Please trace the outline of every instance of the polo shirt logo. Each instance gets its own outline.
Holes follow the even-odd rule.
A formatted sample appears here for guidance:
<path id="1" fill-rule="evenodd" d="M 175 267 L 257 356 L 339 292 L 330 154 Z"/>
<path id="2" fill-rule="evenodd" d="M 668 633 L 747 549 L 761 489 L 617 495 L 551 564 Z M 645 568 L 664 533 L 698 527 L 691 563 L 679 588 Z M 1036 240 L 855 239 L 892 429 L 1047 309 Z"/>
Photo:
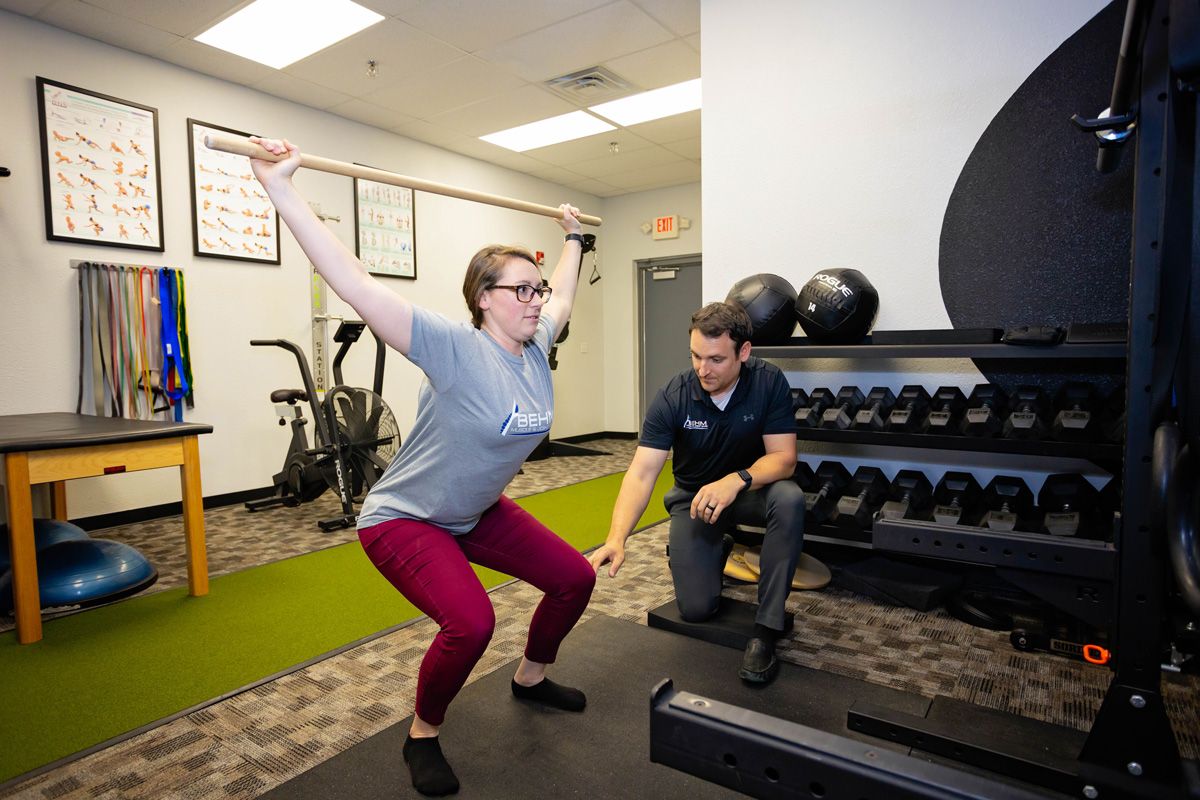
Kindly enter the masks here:
<path id="1" fill-rule="evenodd" d="M 754 414 L 750 414 L 748 415 L 744 415 L 743 417 L 743 421 L 746 422 L 752 422 L 755 418 Z"/>
<path id="2" fill-rule="evenodd" d="M 683 425 L 683 430 L 708 430 L 709 426 L 708 422 L 704 420 L 692 420 L 689 415 L 686 419 Z"/>

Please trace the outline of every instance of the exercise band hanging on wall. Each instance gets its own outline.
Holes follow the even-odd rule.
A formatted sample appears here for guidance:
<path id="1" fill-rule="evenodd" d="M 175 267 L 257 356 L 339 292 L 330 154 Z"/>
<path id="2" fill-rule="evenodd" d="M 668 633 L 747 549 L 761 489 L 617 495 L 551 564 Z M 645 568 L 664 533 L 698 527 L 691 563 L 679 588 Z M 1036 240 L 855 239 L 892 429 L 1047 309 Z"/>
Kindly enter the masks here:
<path id="1" fill-rule="evenodd" d="M 77 282 L 80 302 L 80 362 L 77 413 L 147 419 L 161 413 L 169 419 L 182 420 L 182 403 L 193 406 L 193 380 L 186 325 L 186 300 L 182 270 L 134 265 L 72 261 L 70 265 L 78 270 Z"/>

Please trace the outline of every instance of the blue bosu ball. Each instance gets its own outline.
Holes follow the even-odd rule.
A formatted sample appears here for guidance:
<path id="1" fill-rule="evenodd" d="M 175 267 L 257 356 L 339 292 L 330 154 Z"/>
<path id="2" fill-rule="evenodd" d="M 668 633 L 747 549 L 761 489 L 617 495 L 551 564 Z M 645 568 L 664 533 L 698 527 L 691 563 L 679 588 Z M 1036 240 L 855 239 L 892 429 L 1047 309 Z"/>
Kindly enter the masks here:
<path id="1" fill-rule="evenodd" d="M 157 571 L 137 549 L 120 542 L 91 538 L 61 541 L 38 552 L 38 582 L 42 608 L 58 606 L 90 605 L 111 601 L 139 592 L 157 581 Z M 12 569 L 0 576 L 0 611 L 8 612 L 13 608 L 12 587 Z"/>
<path id="2" fill-rule="evenodd" d="M 80 540 L 89 538 L 87 533 L 78 526 L 68 522 L 52 519 L 35 519 L 33 522 L 34 528 L 35 550 L 40 551 L 58 542 L 70 540 Z M 0 573 L 11 568 L 10 538 L 7 525 L 0 525 Z"/>

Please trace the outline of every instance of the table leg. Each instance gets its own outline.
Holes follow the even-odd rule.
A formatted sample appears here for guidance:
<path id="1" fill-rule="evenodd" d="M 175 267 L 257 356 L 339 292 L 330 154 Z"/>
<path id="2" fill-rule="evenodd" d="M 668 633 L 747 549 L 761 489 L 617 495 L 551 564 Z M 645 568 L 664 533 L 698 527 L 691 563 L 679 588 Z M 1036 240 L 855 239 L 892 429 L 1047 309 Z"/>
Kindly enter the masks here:
<path id="1" fill-rule="evenodd" d="M 180 467 L 181 483 L 189 584 L 189 595 L 202 596 L 208 594 L 208 574 L 198 446 L 197 436 L 187 436 L 182 439 L 184 462 Z"/>
<path id="2" fill-rule="evenodd" d="M 68 521 L 66 497 L 66 481 L 55 481 L 51 483 L 51 515 L 55 520 Z"/>
<path id="3" fill-rule="evenodd" d="M 28 454 L 10 452 L 5 457 L 6 496 L 9 527 L 15 614 L 18 642 L 25 645 L 42 639 L 42 627 L 35 544 L 33 530 L 33 517 Z"/>

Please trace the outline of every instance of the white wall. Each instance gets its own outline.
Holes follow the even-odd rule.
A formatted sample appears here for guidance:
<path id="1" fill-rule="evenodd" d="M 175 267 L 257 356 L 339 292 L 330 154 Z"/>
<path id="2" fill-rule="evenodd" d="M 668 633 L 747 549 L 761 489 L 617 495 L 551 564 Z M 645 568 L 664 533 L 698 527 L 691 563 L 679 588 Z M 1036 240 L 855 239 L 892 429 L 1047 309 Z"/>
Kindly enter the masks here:
<path id="1" fill-rule="evenodd" d="M 603 329 L 605 338 L 604 373 L 605 428 L 612 431 L 635 432 L 641 428 L 637 403 L 639 356 L 637 338 L 637 278 L 635 265 L 638 260 L 702 252 L 701 198 L 700 183 L 622 196 L 608 202 L 599 248 L 603 255 L 603 280 L 595 286 L 603 286 L 604 310 Z M 692 228 L 680 232 L 679 238 L 654 240 L 639 227 L 657 217 L 673 214 L 692 219 Z M 681 333 L 681 347 L 685 340 Z"/>
<path id="2" fill-rule="evenodd" d="M 268 485 L 286 449 L 287 430 L 276 426 L 269 390 L 300 385 L 296 367 L 285 352 L 249 348 L 250 338 L 286 338 L 309 348 L 308 263 L 285 227 L 281 267 L 192 257 L 186 119 L 190 117 L 233 128 L 288 136 L 310 152 L 340 160 L 361 162 L 442 182 L 554 205 L 567 198 L 589 212 L 604 215 L 606 206 L 600 199 L 445 151 L 0 11 L 0 97 L 6 112 L 0 162 L 14 173 L 0 182 L 0 337 L 5 346 L 0 365 L 0 414 L 75 410 L 78 363 L 77 300 L 71 258 L 183 267 L 187 283 L 189 332 L 196 378 L 196 407 L 186 418 L 214 425 L 214 433 L 201 438 L 203 488 L 206 497 Z M 158 108 L 166 252 L 158 253 L 46 241 L 34 79 L 37 75 Z M 434 195 L 417 194 L 418 281 L 385 281 L 416 302 L 458 319 L 468 317 L 461 295 L 463 269 L 474 250 L 488 242 L 516 243 L 547 252 L 549 269 L 560 251 L 562 235 L 554 220 Z M 573 323 L 573 346 L 587 338 L 590 352 L 565 356 L 555 378 L 560 396 L 553 433 L 557 437 L 605 429 L 605 408 L 594 395 L 595 376 L 603 374 L 605 339 L 632 335 L 602 331 L 605 284 L 581 289 Z M 69 482 L 68 501 L 72 518 L 178 501 L 178 478 L 171 469 Z M 353 248 L 353 199 L 350 179 L 302 170 L 296 180 L 303 194 L 343 220 L 332 229 Z M 384 394 L 406 434 L 414 416 L 419 371 L 392 352 Z M 346 365 L 347 380 L 369 386 L 373 343 L 362 341 Z M 353 313 L 338 300 L 331 298 L 331 313 Z"/>
<path id="3" fill-rule="evenodd" d="M 702 0 L 704 291 L 706 300 L 719 299 L 734 281 L 756 271 L 785 276 L 798 289 L 821 268 L 848 267 L 862 270 L 881 294 L 878 330 L 951 328 L 938 283 L 939 235 L 947 203 L 963 165 L 985 128 L 1011 95 L 1047 56 L 1107 4 L 1107 0 L 968 2 L 957 0 L 908 0 L 902 3 L 758 0 L 749 14 L 743 4 Z M 791 383 L 801 387 L 855 385 L 921 383 L 930 388 L 955 382 L 968 391 L 981 377 L 970 362 L 785 362 Z M 1089 464 L 1062 464 L 1062 468 L 1087 472 Z M 1005 471 L 1032 478 L 1014 462 Z M 921 458 L 922 453 L 896 453 L 897 458 Z"/>

